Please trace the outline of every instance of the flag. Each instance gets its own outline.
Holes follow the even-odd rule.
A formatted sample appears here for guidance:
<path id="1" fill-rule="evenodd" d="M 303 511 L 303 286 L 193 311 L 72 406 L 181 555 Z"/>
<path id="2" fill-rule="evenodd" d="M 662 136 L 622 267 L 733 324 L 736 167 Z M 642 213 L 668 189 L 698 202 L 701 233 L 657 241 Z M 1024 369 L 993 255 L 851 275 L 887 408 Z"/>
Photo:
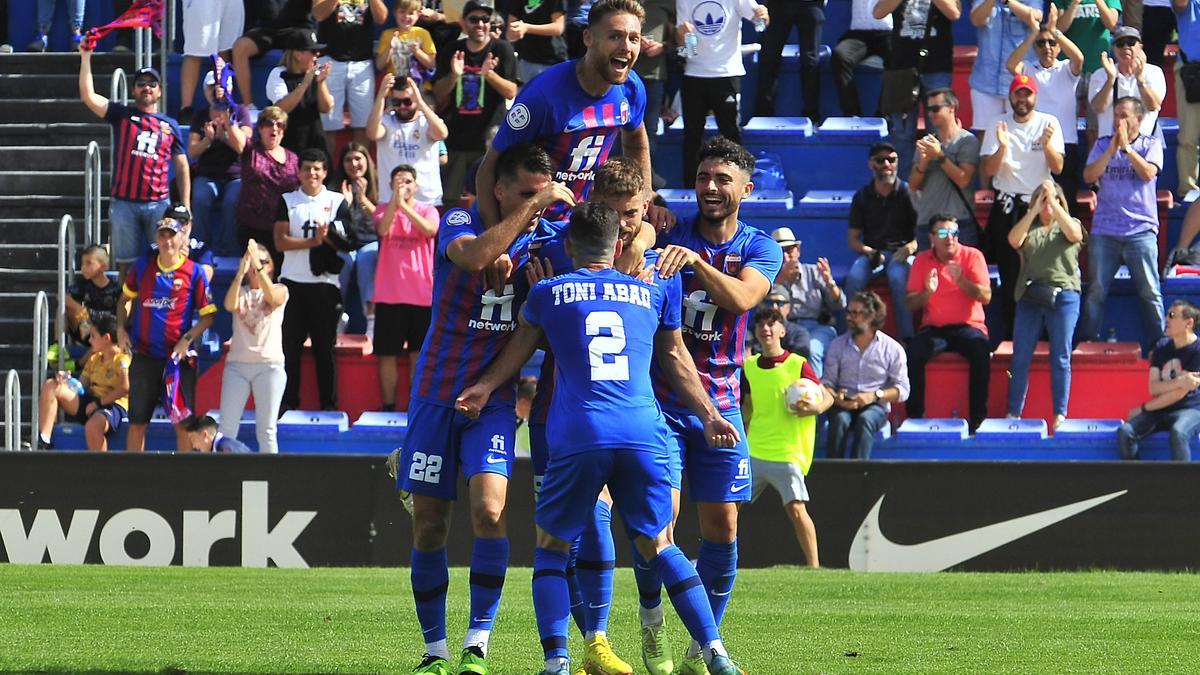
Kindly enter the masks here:
<path id="1" fill-rule="evenodd" d="M 97 42 L 109 33 L 122 28 L 137 28 L 152 27 L 155 36 L 161 38 L 161 26 L 163 14 L 163 0 L 135 0 L 127 11 L 106 25 L 88 29 L 82 39 L 82 48 L 87 51 L 94 50 Z"/>

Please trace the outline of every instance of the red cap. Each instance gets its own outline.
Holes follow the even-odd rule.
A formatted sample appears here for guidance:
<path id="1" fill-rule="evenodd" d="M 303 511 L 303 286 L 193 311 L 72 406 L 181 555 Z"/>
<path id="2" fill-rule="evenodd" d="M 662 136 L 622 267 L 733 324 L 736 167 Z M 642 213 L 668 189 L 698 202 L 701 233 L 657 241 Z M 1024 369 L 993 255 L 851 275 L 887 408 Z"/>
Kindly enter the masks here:
<path id="1" fill-rule="evenodd" d="M 1012 80 L 1009 89 L 1010 94 L 1020 89 L 1027 89 L 1036 94 L 1038 90 L 1036 82 L 1033 78 L 1025 74 L 1018 74 Z"/>

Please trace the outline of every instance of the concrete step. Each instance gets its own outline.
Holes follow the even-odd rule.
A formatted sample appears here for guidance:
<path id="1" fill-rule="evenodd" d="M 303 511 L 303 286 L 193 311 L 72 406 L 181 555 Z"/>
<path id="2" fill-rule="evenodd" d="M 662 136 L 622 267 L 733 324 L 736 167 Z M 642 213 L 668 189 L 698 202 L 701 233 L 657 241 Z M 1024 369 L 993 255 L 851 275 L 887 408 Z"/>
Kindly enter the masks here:
<path id="1" fill-rule="evenodd" d="M 0 288 L 4 288 L 8 292 L 35 293 L 39 291 L 51 291 L 57 288 L 58 275 L 56 269 L 35 270 L 8 268 L 0 268 Z M 29 312 L 19 314 L 27 324 L 32 314 L 32 304 L 29 304 Z M 0 330 L 0 342 L 10 342 L 3 337 L 4 333 Z"/>
<path id="2" fill-rule="evenodd" d="M 26 53 L 20 52 L 3 56 L 3 69 L 5 73 L 13 73 L 51 75 L 71 75 L 77 78 L 80 66 L 80 54 L 73 52 L 51 53 Z M 134 56 L 131 52 L 126 54 L 97 52 L 93 53 L 91 65 L 94 77 L 109 76 L 116 67 L 123 68 L 130 77 L 134 71 Z"/>
<path id="3" fill-rule="evenodd" d="M 46 219 L 54 221 L 53 237 L 57 236 L 57 223 L 65 212 L 79 219 L 83 218 L 84 206 L 84 198 L 81 191 L 74 194 L 66 195 L 29 194 L 16 196 L 0 194 L 0 214 L 7 218 L 18 219 Z M 104 193 L 101 197 L 101 212 L 107 214 L 108 195 Z"/>
<path id="4" fill-rule="evenodd" d="M 11 120 L 4 120 L 0 127 L 0 147 L 40 145 L 67 146 L 85 146 L 92 141 L 96 141 L 101 147 L 106 159 L 110 142 L 111 128 L 107 123 L 94 117 L 83 122 L 15 122 Z"/>
<path id="5" fill-rule="evenodd" d="M 49 74 L 12 72 L 7 70 L 0 74 L 0 90 L 7 97 L 30 97 L 34 98 L 47 97 L 69 99 L 78 97 L 78 73 L 66 74 Z M 111 70 L 94 76 L 95 90 L 102 95 L 108 97 L 111 92 Z"/>
<path id="6" fill-rule="evenodd" d="M 58 249 L 57 242 L 42 244 L 18 244 L 6 243 L 0 247 L 0 268 L 47 270 L 57 269 L 58 261 Z"/>
<path id="7" fill-rule="evenodd" d="M 32 316 L 32 311 L 35 301 L 36 292 L 0 292 L 0 316 L 17 317 Z M 47 290 L 48 297 L 51 301 L 52 314 L 56 306 L 54 296 L 57 290 L 53 287 Z"/>
<path id="8" fill-rule="evenodd" d="M 48 245 L 57 246 L 59 226 L 62 214 L 57 218 L 0 218 L 0 241 L 4 242 L 4 246 L 17 245 Z M 82 243 L 84 235 L 84 225 L 82 217 L 73 219 L 78 244 Z"/>
<path id="9" fill-rule="evenodd" d="M 0 195 L 51 194 L 68 195 L 83 194 L 85 190 L 85 173 L 80 166 L 78 170 L 62 171 L 0 171 Z M 102 171 L 100 188 L 103 195 L 109 191 L 109 171 Z"/>
<path id="10" fill-rule="evenodd" d="M 81 170 L 85 167 L 86 153 L 86 145 L 29 145 L 27 146 L 8 146 L 0 154 L 0 171 L 54 171 Z M 106 163 L 107 156 L 102 155 L 102 164 Z"/>
<path id="11" fill-rule="evenodd" d="M 0 98 L 0 119 L 10 123 L 33 122 L 52 120 L 59 122 L 74 122 L 83 123 L 100 121 L 78 98 L 64 99 L 36 97 L 24 98 L 6 98 Z"/>

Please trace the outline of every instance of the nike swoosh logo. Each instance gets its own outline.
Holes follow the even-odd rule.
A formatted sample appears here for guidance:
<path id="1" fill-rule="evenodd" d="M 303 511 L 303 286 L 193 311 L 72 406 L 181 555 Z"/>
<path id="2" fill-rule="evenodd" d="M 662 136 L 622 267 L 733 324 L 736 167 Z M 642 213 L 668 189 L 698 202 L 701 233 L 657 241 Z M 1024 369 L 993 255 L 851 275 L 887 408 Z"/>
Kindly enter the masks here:
<path id="1" fill-rule="evenodd" d="M 588 606 L 592 609 L 600 609 L 608 606 L 610 604 L 608 603 L 603 603 L 598 605 L 593 603 L 589 603 Z"/>
<path id="2" fill-rule="evenodd" d="M 474 617 L 472 622 L 479 623 L 485 623 L 493 620 L 488 617 Z"/>
<path id="3" fill-rule="evenodd" d="M 715 590 L 710 591 L 711 595 L 720 597 L 727 596 L 731 594 L 731 590 L 723 592 L 719 592 Z"/>
<path id="4" fill-rule="evenodd" d="M 491 464 L 503 463 L 503 462 L 507 461 L 506 458 L 493 456 L 490 455 L 486 457 L 486 463 Z"/>
<path id="5" fill-rule="evenodd" d="M 1108 494 L 920 543 L 909 545 L 898 544 L 888 539 L 880 529 L 879 514 L 885 495 L 879 498 L 860 526 L 850 547 L 849 564 L 851 569 L 857 571 L 900 572 L 935 572 L 947 569 L 1126 494 L 1127 489 Z"/>
<path id="6" fill-rule="evenodd" d="M 423 634 L 428 634 L 437 630 L 438 630 L 439 627 L 434 627 L 432 628 L 423 630 Z"/>
<path id="7" fill-rule="evenodd" d="M 749 487 L 751 485 L 748 483 L 746 484 L 737 485 L 733 485 L 729 488 L 731 493 L 737 493 Z"/>

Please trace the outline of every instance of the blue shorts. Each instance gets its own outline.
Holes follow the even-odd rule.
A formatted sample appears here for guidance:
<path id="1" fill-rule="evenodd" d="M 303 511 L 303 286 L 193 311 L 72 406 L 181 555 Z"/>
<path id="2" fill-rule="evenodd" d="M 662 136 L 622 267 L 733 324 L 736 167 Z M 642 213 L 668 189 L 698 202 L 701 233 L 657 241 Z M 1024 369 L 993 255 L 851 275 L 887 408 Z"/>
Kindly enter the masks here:
<path id="1" fill-rule="evenodd" d="M 468 480 L 477 473 L 494 473 L 509 477 L 511 473 L 516 422 L 512 407 L 496 406 L 485 408 L 478 419 L 471 420 L 447 406 L 415 400 L 410 403 L 407 430 L 400 460 L 397 480 L 398 488 L 413 493 L 448 500 L 456 500 L 458 472 L 462 472 Z"/>
<path id="2" fill-rule="evenodd" d="M 628 450 L 595 450 L 549 459 L 535 510 L 535 522 L 543 530 L 564 541 L 574 541 L 593 518 L 595 502 L 606 483 L 630 539 L 639 534 L 653 539 L 672 522 L 673 515 L 671 487 L 666 474 L 668 462 L 667 454 Z"/>
<path id="3" fill-rule="evenodd" d="M 670 434 L 682 449 L 684 466 L 689 482 L 689 498 L 695 502 L 725 503 L 749 501 L 751 496 L 752 475 L 747 440 L 740 410 L 724 411 L 721 415 L 736 427 L 742 440 L 733 448 L 713 448 L 708 445 L 701 420 L 696 415 L 663 410 Z"/>

